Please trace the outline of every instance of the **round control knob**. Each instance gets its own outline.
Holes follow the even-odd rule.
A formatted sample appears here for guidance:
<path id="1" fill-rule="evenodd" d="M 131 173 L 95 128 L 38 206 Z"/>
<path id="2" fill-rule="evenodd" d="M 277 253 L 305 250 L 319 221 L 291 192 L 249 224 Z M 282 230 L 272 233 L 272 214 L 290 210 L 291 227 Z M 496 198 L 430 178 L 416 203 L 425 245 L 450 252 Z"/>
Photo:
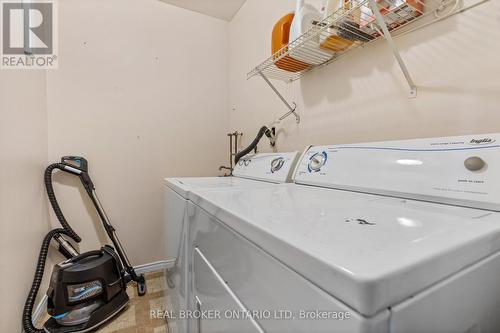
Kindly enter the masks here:
<path id="1" fill-rule="evenodd" d="M 478 171 L 482 169 L 483 169 L 486 164 L 484 160 L 482 158 L 475 156 L 474 157 L 470 157 L 465 160 L 464 163 L 465 168 L 469 170 L 470 171 Z"/>
<path id="2" fill-rule="evenodd" d="M 285 161 L 284 160 L 282 157 L 280 157 L 273 159 L 271 162 L 271 172 L 273 173 L 279 171 L 283 166 Z"/>
<path id="3" fill-rule="evenodd" d="M 315 171 L 319 171 L 321 168 L 326 162 L 326 154 L 324 153 L 316 153 L 310 158 L 309 165 L 308 165 L 310 170 Z"/>

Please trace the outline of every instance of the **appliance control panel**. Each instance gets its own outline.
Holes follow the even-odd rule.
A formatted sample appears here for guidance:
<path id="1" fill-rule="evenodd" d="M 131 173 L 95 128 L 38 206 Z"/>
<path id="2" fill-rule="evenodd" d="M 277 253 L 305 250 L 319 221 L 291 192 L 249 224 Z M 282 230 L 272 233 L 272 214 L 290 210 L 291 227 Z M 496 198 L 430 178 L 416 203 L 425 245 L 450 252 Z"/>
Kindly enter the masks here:
<path id="1" fill-rule="evenodd" d="M 484 134 L 480 135 L 381 142 L 311 147 L 303 154 L 296 171 L 295 178 L 296 183 L 386 195 L 500 211 L 500 134 Z"/>
<path id="2" fill-rule="evenodd" d="M 299 152 L 291 152 L 289 153 L 259 153 L 251 155 L 248 155 L 240 159 L 233 171 L 233 175 L 237 177 L 268 181 L 278 183 L 290 182 L 294 169 L 299 157 Z"/>

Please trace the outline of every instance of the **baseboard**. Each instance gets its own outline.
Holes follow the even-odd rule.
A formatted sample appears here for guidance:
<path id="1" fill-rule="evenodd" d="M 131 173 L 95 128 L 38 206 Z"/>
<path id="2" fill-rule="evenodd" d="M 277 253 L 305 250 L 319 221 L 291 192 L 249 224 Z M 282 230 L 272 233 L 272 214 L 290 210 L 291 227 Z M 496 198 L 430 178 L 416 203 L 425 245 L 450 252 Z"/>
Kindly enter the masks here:
<path id="1" fill-rule="evenodd" d="M 137 274 L 142 274 L 159 270 L 166 269 L 173 267 L 175 260 L 164 260 L 166 261 L 161 261 L 135 266 L 134 269 Z M 46 311 L 47 299 L 47 295 L 44 295 L 36 307 L 33 313 L 32 318 L 34 324 L 40 321 L 44 315 Z"/>
<path id="2" fill-rule="evenodd" d="M 146 273 L 160 270 L 164 269 L 168 269 L 174 266 L 175 260 L 164 260 L 166 261 L 161 261 L 135 266 L 134 268 L 137 274 L 142 274 Z"/>

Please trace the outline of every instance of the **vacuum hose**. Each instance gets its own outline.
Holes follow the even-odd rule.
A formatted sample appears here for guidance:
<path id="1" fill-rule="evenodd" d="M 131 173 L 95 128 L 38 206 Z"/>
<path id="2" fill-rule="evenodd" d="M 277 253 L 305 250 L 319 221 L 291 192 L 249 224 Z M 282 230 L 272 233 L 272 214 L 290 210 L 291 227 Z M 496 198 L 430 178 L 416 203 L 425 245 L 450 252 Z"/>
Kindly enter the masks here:
<path id="1" fill-rule="evenodd" d="M 57 218 L 63 228 L 54 229 L 48 232 L 43 241 L 41 247 L 32 285 L 25 303 L 22 319 L 22 324 L 26 333 L 44 333 L 45 330 L 36 328 L 33 324 L 32 319 L 32 314 L 35 302 L 43 277 L 46 261 L 51 240 L 58 234 L 63 234 L 71 238 L 78 243 L 82 240 L 71 227 L 66 220 L 59 205 L 55 196 L 52 184 L 52 173 L 54 169 L 59 169 L 63 170 L 64 164 L 56 163 L 47 167 L 44 176 L 44 180 L 47 194 L 52 207 Z"/>
<path id="2" fill-rule="evenodd" d="M 55 163 L 48 166 L 45 171 L 44 178 L 45 185 L 47 194 L 51 205 L 56 216 L 63 228 L 67 233 L 68 236 L 72 238 L 75 242 L 79 243 L 81 241 L 81 237 L 73 230 L 66 220 L 59 205 L 55 195 L 52 183 L 52 174 L 54 169 L 64 170 L 64 165 L 60 163 Z"/>
<path id="3" fill-rule="evenodd" d="M 253 141 L 249 146 L 238 153 L 236 154 L 235 159 L 235 164 L 237 164 L 240 159 L 244 156 L 248 154 L 257 147 L 257 146 L 261 139 L 264 134 L 271 140 L 271 145 L 275 146 L 274 145 L 274 139 L 271 131 L 268 127 L 264 126 L 262 127 L 261 127 L 256 137 Z"/>

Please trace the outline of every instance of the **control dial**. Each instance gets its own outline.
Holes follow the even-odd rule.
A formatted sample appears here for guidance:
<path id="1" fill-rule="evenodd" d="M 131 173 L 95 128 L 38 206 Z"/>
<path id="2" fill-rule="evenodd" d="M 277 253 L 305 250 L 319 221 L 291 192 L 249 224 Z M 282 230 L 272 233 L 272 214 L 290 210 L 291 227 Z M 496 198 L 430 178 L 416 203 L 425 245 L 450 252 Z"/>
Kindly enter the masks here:
<path id="1" fill-rule="evenodd" d="M 482 158 L 475 156 L 467 158 L 464 162 L 464 166 L 470 171 L 479 171 L 484 168 L 486 164 L 484 160 Z"/>
<path id="2" fill-rule="evenodd" d="M 321 167 L 325 164 L 327 160 L 327 156 L 326 152 L 321 152 L 323 153 L 317 153 L 313 155 L 310 159 L 308 166 L 309 170 L 317 172 L 320 171 Z"/>
<path id="3" fill-rule="evenodd" d="M 271 162 L 271 172 L 273 173 L 279 171 L 283 166 L 285 162 L 283 158 L 284 157 L 280 157 L 273 159 Z"/>

